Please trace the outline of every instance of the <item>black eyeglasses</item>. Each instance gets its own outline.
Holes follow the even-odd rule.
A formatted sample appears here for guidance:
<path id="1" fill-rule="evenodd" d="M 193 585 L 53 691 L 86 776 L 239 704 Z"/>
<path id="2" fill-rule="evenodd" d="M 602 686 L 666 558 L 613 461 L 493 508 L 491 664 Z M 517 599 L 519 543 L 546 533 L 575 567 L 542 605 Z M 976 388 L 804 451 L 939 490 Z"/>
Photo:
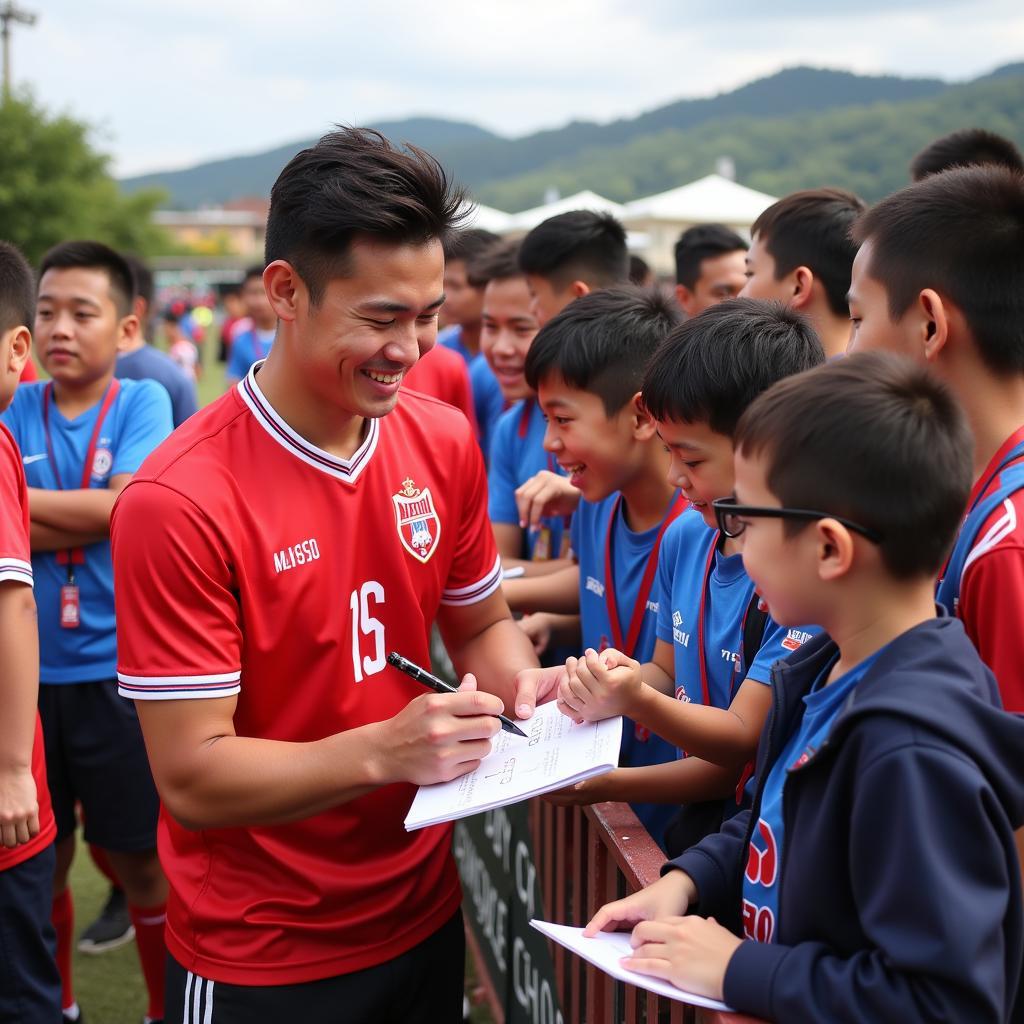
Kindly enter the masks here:
<path id="1" fill-rule="evenodd" d="M 884 537 L 878 531 L 861 525 L 843 517 L 826 512 L 810 510 L 778 507 L 762 507 L 739 504 L 732 498 L 717 499 L 712 502 L 718 526 L 724 536 L 734 538 L 742 534 L 746 526 L 742 518 L 776 518 L 813 521 L 829 518 L 834 519 L 849 529 L 862 535 L 874 543 L 880 543 Z"/>

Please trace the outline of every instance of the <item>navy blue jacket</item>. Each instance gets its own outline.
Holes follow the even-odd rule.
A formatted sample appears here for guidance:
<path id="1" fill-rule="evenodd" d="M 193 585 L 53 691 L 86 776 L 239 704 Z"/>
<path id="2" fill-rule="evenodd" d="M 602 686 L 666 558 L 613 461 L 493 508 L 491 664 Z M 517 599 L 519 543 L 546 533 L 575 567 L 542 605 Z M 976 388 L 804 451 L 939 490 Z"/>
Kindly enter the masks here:
<path id="1" fill-rule="evenodd" d="M 738 1010 L 778 1022 L 941 1022 L 959 1024 L 1024 1020 L 1024 999 L 1017 993 L 1024 947 L 1020 873 L 1013 832 L 1024 823 L 1024 717 L 1001 711 L 995 679 L 977 656 L 958 619 L 937 618 L 913 628 L 886 647 L 850 695 L 824 744 L 804 763 L 788 773 L 783 797 L 784 839 L 779 878 L 779 909 L 775 943 L 744 942 L 728 963 L 723 998 Z M 829 636 L 820 636 L 773 670 L 773 705 L 759 745 L 754 805 L 662 869 L 682 868 L 694 879 L 700 899 L 690 912 L 714 917 L 740 934 L 742 874 L 767 772 L 804 713 L 802 698 L 838 651 Z"/>

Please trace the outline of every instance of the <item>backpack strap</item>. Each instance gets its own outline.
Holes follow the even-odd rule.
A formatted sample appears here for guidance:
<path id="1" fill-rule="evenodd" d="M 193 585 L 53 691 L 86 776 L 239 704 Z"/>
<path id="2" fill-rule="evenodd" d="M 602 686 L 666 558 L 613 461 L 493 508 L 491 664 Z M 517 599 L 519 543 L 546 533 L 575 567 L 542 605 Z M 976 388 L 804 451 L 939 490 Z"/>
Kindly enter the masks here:
<path id="1" fill-rule="evenodd" d="M 768 616 L 767 611 L 762 608 L 759 596 L 755 590 L 752 595 L 743 618 L 742 647 L 742 662 L 744 669 L 748 672 L 763 643 Z"/>

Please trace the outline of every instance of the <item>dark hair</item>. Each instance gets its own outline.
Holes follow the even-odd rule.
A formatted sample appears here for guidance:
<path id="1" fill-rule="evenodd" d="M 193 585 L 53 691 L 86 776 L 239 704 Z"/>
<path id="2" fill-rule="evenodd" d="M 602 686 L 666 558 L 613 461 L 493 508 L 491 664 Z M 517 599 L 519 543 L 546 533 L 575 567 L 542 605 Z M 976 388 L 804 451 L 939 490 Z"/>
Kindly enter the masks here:
<path id="1" fill-rule="evenodd" d="M 749 248 L 747 242 L 735 232 L 721 224 L 702 224 L 691 227 L 683 232 L 676 243 L 674 250 L 677 282 L 692 291 L 699 280 L 702 260 L 737 251 L 745 251 Z"/>
<path id="2" fill-rule="evenodd" d="M 477 255 L 500 241 L 500 236 L 484 229 L 471 228 L 452 232 L 444 241 L 444 255 L 446 262 L 461 260 L 468 262 L 474 259 Z"/>
<path id="3" fill-rule="evenodd" d="M 239 292 L 246 283 L 255 278 L 261 281 L 265 270 L 265 264 L 257 264 L 247 267 L 239 286 Z"/>
<path id="4" fill-rule="evenodd" d="M 124 258 L 132 272 L 135 296 L 144 300 L 148 310 L 152 307 L 155 291 L 155 285 L 153 273 L 147 264 L 134 254 L 125 254 Z"/>
<path id="5" fill-rule="evenodd" d="M 932 142 L 917 154 L 910 165 L 911 177 L 916 182 L 930 175 L 956 167 L 986 164 L 993 164 L 1024 172 L 1024 158 L 1016 146 L 1009 140 L 995 133 L 977 128 L 970 128 L 952 132 Z"/>
<path id="6" fill-rule="evenodd" d="M 473 287 L 479 289 L 485 288 L 491 281 L 524 277 L 518 262 L 519 243 L 517 240 L 497 241 L 477 252 L 466 262 L 467 282 Z"/>
<path id="7" fill-rule="evenodd" d="M 737 297 L 718 304 L 683 322 L 665 341 L 648 366 L 643 381 L 643 401 L 650 414 L 657 420 L 687 423 L 706 422 L 714 432 L 732 436 L 738 420 L 752 401 L 777 381 L 822 363 L 826 357 L 818 336 L 808 318 L 780 304 Z"/>
<path id="8" fill-rule="evenodd" d="M 847 293 L 850 287 L 851 271 L 857 248 L 849 236 L 852 225 L 865 208 L 864 202 L 851 192 L 836 188 L 823 188 L 796 192 L 780 200 L 761 213 L 750 229 L 752 236 L 760 236 L 775 265 L 775 277 L 778 281 L 799 266 L 807 266 L 823 285 L 831 311 L 837 316 L 847 317 L 848 313 Z"/>
<path id="9" fill-rule="evenodd" d="M 577 210 L 551 217 L 532 229 L 522 241 L 519 253 L 520 266 L 524 273 L 540 276 L 551 281 L 560 288 L 575 280 L 582 280 L 595 289 L 628 283 L 629 263 L 625 230 L 614 216 L 585 210 Z"/>
<path id="10" fill-rule="evenodd" d="M 452 184 L 440 164 L 423 150 L 411 145 L 399 150 L 376 130 L 343 127 L 322 137 L 315 145 L 299 152 L 284 168 L 272 188 L 265 243 L 265 262 L 287 260 L 306 284 L 312 304 L 320 303 L 328 280 L 347 273 L 351 243 L 357 235 L 366 235 L 389 242 L 419 244 L 435 239 L 443 241 L 464 215 L 465 193 Z"/>
<path id="11" fill-rule="evenodd" d="M 635 254 L 630 254 L 629 258 L 628 273 L 628 278 L 630 283 L 635 286 L 641 287 L 645 285 L 652 272 L 649 264 L 641 257 Z"/>
<path id="12" fill-rule="evenodd" d="M 110 283 L 110 294 L 119 316 L 124 317 L 132 313 L 132 305 L 135 295 L 135 285 L 131 266 L 123 256 L 104 244 L 93 241 L 67 241 L 54 246 L 42 258 L 39 274 L 41 279 L 47 271 L 79 268 L 103 270 L 107 275 Z"/>
<path id="13" fill-rule="evenodd" d="M 6 333 L 14 328 L 23 326 L 32 331 L 35 312 L 35 282 L 33 274 L 22 253 L 13 244 L 0 241 L 0 333 Z"/>
<path id="14" fill-rule="evenodd" d="M 644 366 L 680 319 L 679 307 L 656 289 L 645 290 L 626 287 L 593 292 L 574 301 L 541 328 L 530 347 L 525 364 L 525 376 L 530 387 L 536 391 L 541 382 L 553 375 L 561 377 L 568 386 L 593 393 L 600 398 L 609 418 L 624 407 L 640 389 Z"/>
<path id="15" fill-rule="evenodd" d="M 746 456 L 763 456 L 767 462 L 767 485 L 783 506 L 819 510 L 848 518 L 881 534 L 881 558 L 894 577 L 904 579 L 935 575 L 941 569 L 961 522 L 971 485 L 973 442 L 964 414 L 949 389 L 924 368 L 903 357 L 881 352 L 857 353 L 778 383 L 751 405 L 736 429 L 736 447 Z M 803 526 L 787 522 L 786 535 L 795 535 Z"/>
<path id="16" fill-rule="evenodd" d="M 907 187 L 879 202 L 858 220 L 853 234 L 858 243 L 871 242 L 869 274 L 887 290 L 890 319 L 897 322 L 925 288 L 933 289 L 961 310 L 982 360 L 994 373 L 1024 373 L 1024 174 L 993 166 L 979 166 L 942 172 Z"/>

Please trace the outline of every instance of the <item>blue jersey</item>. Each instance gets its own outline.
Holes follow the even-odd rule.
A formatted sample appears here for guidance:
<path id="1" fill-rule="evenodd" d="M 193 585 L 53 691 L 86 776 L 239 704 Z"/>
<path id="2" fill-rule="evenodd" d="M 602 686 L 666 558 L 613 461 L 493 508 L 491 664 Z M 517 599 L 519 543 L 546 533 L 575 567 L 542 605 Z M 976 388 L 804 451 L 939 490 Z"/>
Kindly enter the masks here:
<path id="1" fill-rule="evenodd" d="M 769 685 L 771 664 L 787 656 L 817 632 L 817 627 L 785 628 L 767 617 L 761 647 L 749 666 L 743 664 L 743 630 L 745 618 L 754 598 L 754 585 L 745 571 L 740 554 L 727 556 L 717 549 L 720 532 L 706 525 L 700 513 L 691 508 L 670 525 L 662 541 L 655 593 L 658 601 L 657 638 L 673 645 L 676 698 L 726 709 L 745 678 Z M 699 643 L 701 610 L 704 614 L 703 651 Z"/>
<path id="2" fill-rule="evenodd" d="M 68 566 L 57 563 L 58 552 L 34 552 L 32 559 L 40 638 L 40 682 L 60 684 L 114 679 L 116 672 L 116 657 L 113 578 L 109 540 L 86 546 L 84 564 L 74 566 L 74 578 L 80 593 L 80 625 L 76 628 L 60 627 L 61 588 L 68 582 Z M 135 473 L 145 458 L 172 430 L 170 399 L 165 389 L 153 380 L 121 380 L 120 390 L 104 419 L 97 441 L 89 487 L 106 488 L 111 477 Z M 45 382 L 20 385 L 3 419 L 20 446 L 29 487 L 57 490 L 57 479 L 49 458 L 43 411 Z M 65 489 L 80 489 L 85 458 L 102 402 L 71 420 L 65 418 L 51 401 L 49 417 L 50 437 L 60 479 Z"/>
<path id="3" fill-rule="evenodd" d="M 515 499 L 515 490 L 542 470 L 561 471 L 554 459 L 542 448 L 546 425 L 544 416 L 535 399 L 528 399 L 515 404 L 501 416 L 494 431 L 488 474 L 488 511 L 491 522 L 519 526 L 519 517 Z M 562 517 L 544 517 L 540 530 L 530 530 L 525 539 L 525 549 L 522 558 L 543 560 L 561 556 L 564 523 Z"/>
<path id="4" fill-rule="evenodd" d="M 469 375 L 475 415 L 477 420 L 481 447 L 486 459 L 490 455 L 493 445 L 493 438 L 497 423 L 506 408 L 506 403 L 497 380 L 482 353 L 479 353 L 469 361 Z"/>
<path id="5" fill-rule="evenodd" d="M 600 651 L 615 644 L 607 600 L 607 588 L 613 587 L 622 635 L 627 635 L 640 597 L 642 578 L 661 531 L 660 525 L 639 533 L 632 531 L 625 521 L 624 505 L 617 493 L 595 504 L 582 499 L 571 522 L 572 548 L 580 570 L 580 605 L 582 645 Z M 677 759 L 676 747 L 625 718 L 619 764 L 624 767 L 638 767 L 669 762 Z M 642 620 L 635 646 L 624 653 L 641 662 L 648 662 L 653 654 L 658 609 L 656 588 L 652 587 L 641 612 Z M 660 843 L 666 826 L 677 810 L 673 805 L 633 803 L 631 807 L 652 836 Z M 612 525 L 612 580 L 606 579 L 606 556 L 610 521 Z M 677 506 L 675 496 L 667 514 Z"/>
<path id="6" fill-rule="evenodd" d="M 823 685 L 832 667 L 828 666 L 803 699 L 805 708 L 801 720 L 770 769 L 762 793 L 759 818 L 751 838 L 743 881 L 742 915 L 746 937 L 755 941 L 772 942 L 776 937 L 779 900 L 778 884 L 784 843 L 783 793 L 788 772 L 797 768 L 820 747 L 827 737 L 834 721 L 857 684 L 879 655 L 878 651 L 827 686 Z"/>
<path id="7" fill-rule="evenodd" d="M 254 327 L 237 335 L 231 346 L 226 372 L 228 379 L 239 380 L 244 379 L 253 364 L 267 358 L 275 339 L 276 330 L 262 331 Z"/>

